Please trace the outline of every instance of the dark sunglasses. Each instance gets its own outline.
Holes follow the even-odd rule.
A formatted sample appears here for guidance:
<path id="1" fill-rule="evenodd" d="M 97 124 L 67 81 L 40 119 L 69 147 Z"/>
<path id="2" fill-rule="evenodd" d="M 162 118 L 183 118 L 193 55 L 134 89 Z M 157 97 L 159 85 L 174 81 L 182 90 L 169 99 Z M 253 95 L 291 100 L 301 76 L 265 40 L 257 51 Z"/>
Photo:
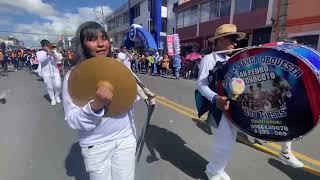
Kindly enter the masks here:
<path id="1" fill-rule="evenodd" d="M 230 41 L 232 44 L 236 44 L 237 42 L 237 36 L 230 36 L 228 37 L 227 37 Z"/>

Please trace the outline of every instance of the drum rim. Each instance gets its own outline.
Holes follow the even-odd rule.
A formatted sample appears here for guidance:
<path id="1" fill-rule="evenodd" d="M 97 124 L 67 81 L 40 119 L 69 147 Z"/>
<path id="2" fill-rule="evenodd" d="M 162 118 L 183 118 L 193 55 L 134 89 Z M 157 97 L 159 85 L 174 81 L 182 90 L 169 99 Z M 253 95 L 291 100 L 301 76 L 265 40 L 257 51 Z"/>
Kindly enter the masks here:
<path id="1" fill-rule="evenodd" d="M 303 48 L 308 50 L 317 55 L 320 60 L 320 53 L 314 49 L 304 45 L 298 44 L 284 43 L 281 45 L 290 45 L 294 46 L 298 48 Z M 300 58 L 306 60 L 310 66 L 311 66 L 316 70 L 318 69 L 304 57 L 299 55 L 298 53 L 294 53 L 294 54 L 290 52 L 287 52 L 295 56 L 296 54 L 297 56 L 295 57 L 300 56 L 297 58 Z M 274 46 L 277 48 L 284 49 L 286 48 L 282 48 L 278 47 L 281 46 L 280 44 L 279 46 Z"/>
<path id="2" fill-rule="evenodd" d="M 253 46 L 244 49 L 232 55 L 226 62 L 226 65 L 230 59 L 231 60 L 234 57 L 245 51 L 257 48 L 263 48 L 274 49 L 281 52 L 288 53 L 293 56 L 299 59 L 300 60 L 304 60 L 303 63 L 305 63 L 311 70 L 318 80 L 319 85 L 320 84 L 320 80 L 316 72 L 315 71 L 316 68 L 312 65 L 314 67 L 310 67 L 310 63 L 306 58 L 297 56 L 297 53 L 293 53 L 286 51 L 282 50 L 285 48 L 281 48 L 278 46 Z M 255 137 L 248 133 L 244 130 L 240 128 L 239 128 L 238 124 L 237 124 L 232 120 L 231 115 L 230 113 L 226 112 L 227 119 L 239 130 L 247 135 L 248 135 L 254 138 L 264 141 L 278 142 L 295 141 L 300 140 L 304 137 L 308 135 L 312 132 L 313 132 L 316 127 L 320 124 L 320 116 L 316 124 L 307 132 L 302 135 L 299 136 L 299 137 L 280 140 L 268 139 L 269 138 L 263 139 L 262 139 Z M 300 46 L 309 50 L 313 48 L 308 49 L 310 48 L 309 47 L 302 45 L 298 44 L 295 46 Z M 285 44 L 289 44 L 291 43 L 287 43 Z M 318 54 L 320 55 L 319 53 L 315 53 Z M 307 61 L 308 63 L 304 62 Z"/>

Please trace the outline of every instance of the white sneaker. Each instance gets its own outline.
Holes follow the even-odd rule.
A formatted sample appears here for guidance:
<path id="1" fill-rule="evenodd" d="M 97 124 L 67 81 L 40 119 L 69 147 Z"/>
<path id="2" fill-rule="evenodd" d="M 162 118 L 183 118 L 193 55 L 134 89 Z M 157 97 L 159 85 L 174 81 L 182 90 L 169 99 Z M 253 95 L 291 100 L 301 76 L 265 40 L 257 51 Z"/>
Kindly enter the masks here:
<path id="1" fill-rule="evenodd" d="M 279 158 L 284 164 L 289 165 L 295 168 L 300 168 L 304 167 L 304 164 L 295 157 L 292 153 L 288 153 L 286 154 L 282 152 L 281 152 L 279 156 Z"/>
<path id="2" fill-rule="evenodd" d="M 214 175 L 213 175 L 209 172 L 205 171 L 206 174 L 209 180 L 230 180 L 230 179 L 229 175 L 225 172 Z"/>
<path id="3" fill-rule="evenodd" d="M 61 101 L 60 97 L 56 97 L 56 103 L 59 103 L 57 104 L 61 103 Z"/>
<path id="4" fill-rule="evenodd" d="M 51 102 L 52 107 L 53 106 L 56 105 L 56 100 L 52 99 Z"/>

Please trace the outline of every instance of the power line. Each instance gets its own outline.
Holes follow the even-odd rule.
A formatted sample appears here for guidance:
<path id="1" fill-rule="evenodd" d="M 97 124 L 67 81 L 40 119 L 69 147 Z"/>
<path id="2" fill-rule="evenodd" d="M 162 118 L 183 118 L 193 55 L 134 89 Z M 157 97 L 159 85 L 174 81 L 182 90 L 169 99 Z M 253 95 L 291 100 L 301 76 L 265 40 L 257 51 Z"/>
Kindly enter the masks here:
<path id="1" fill-rule="evenodd" d="M 55 36 L 62 36 L 60 35 L 46 34 L 37 33 L 29 32 L 24 32 L 10 31 L 6 31 L 0 30 L 0 34 L 1 32 L 5 33 L 9 33 L 22 34 L 38 35 Z M 63 35 L 66 36 L 72 36 L 70 35 Z"/>

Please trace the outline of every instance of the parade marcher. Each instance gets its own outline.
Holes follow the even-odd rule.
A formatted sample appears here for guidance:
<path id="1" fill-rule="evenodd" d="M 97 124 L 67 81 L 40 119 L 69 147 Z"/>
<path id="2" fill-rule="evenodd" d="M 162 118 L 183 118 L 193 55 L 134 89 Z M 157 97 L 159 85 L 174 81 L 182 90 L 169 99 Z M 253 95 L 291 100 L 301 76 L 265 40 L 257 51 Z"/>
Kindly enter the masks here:
<path id="1" fill-rule="evenodd" d="M 236 42 L 244 38 L 246 33 L 237 32 L 237 27 L 232 24 L 225 24 L 217 28 L 214 36 L 208 40 L 214 43 L 214 51 L 204 57 L 201 61 L 199 67 L 198 89 L 201 94 L 214 104 L 211 112 L 209 112 L 209 117 L 208 122 L 212 127 L 214 141 L 211 159 L 206 168 L 206 173 L 209 179 L 210 180 L 229 180 L 230 178 L 225 171 L 225 168 L 231 159 L 232 154 L 236 140 L 237 132 L 236 128 L 227 118 L 223 111 L 227 110 L 229 107 L 229 103 L 226 96 L 220 96 L 215 92 L 209 88 L 210 81 L 209 80 L 209 71 L 214 69 L 214 68 L 218 62 L 225 62 L 229 58 L 227 54 L 218 54 L 214 52 L 215 51 L 230 50 L 234 49 L 237 44 Z M 282 144 L 282 151 L 280 158 L 284 162 L 294 167 L 303 167 L 303 163 L 296 159 L 291 152 L 291 142 L 287 142 Z"/>
<path id="2" fill-rule="evenodd" d="M 181 58 L 179 54 L 176 54 L 174 57 L 174 66 L 173 64 L 175 71 L 175 77 L 176 79 L 180 79 L 180 75 L 181 63 Z"/>
<path id="3" fill-rule="evenodd" d="M 31 63 L 31 67 L 32 71 L 36 72 L 38 68 L 39 64 L 39 62 L 36 56 L 36 54 L 33 50 L 33 53 L 32 51 L 30 56 L 31 60 L 30 58 Z"/>
<path id="4" fill-rule="evenodd" d="M 160 56 L 159 52 L 156 52 L 155 55 L 155 69 L 156 73 L 160 75 L 161 65 L 161 63 L 163 58 L 164 57 Z"/>
<path id="5" fill-rule="evenodd" d="M 94 99 L 88 103 L 83 107 L 79 107 L 72 102 L 68 89 L 68 80 L 72 69 L 66 73 L 63 85 L 63 95 L 65 115 L 65 119 L 71 128 L 78 130 L 79 137 L 79 141 L 86 169 L 90 176 L 90 180 L 134 180 L 136 144 L 135 129 L 133 115 L 133 108 L 122 114 L 116 117 L 103 117 L 107 109 L 103 107 L 110 105 L 113 94 L 110 88 L 103 86 L 98 87 Z M 79 43 L 78 47 L 79 61 L 82 61 L 92 57 L 96 57 L 101 56 L 106 57 L 111 57 L 111 49 L 109 39 L 105 30 L 99 23 L 93 22 L 87 22 L 79 26 L 77 32 L 77 36 Z"/>
<path id="6" fill-rule="evenodd" d="M 170 63 L 170 59 L 168 55 L 165 55 L 164 58 L 163 58 L 161 63 L 162 75 L 168 75 L 169 65 Z"/>
<path id="7" fill-rule="evenodd" d="M 6 52 L 4 52 L 3 61 L 4 67 L 3 65 L 3 70 L 4 72 L 8 72 L 8 64 L 9 64 L 11 60 L 9 54 Z"/>
<path id="8" fill-rule="evenodd" d="M 197 83 L 199 92 L 210 101 L 213 103 L 214 109 L 213 111 L 220 112 L 218 115 L 215 115 L 212 125 L 213 126 L 212 130 L 214 134 L 213 137 L 214 141 L 213 148 L 210 160 L 206 168 L 206 173 L 209 179 L 210 180 L 229 180 L 230 178 L 224 170 L 231 158 L 234 147 L 236 140 L 237 131 L 235 126 L 228 121 L 225 114 L 223 111 L 228 109 L 229 104 L 226 97 L 217 95 L 217 93 L 213 91 L 209 88 L 209 71 L 213 69 L 218 61 L 222 62 L 226 61 L 229 57 L 225 54 L 216 54 L 214 51 L 217 51 L 234 49 L 237 41 L 242 39 L 245 37 L 245 33 L 237 32 L 237 27 L 232 24 L 225 24 L 219 27 L 218 27 L 215 33 L 215 36 L 209 39 L 209 41 L 213 42 L 215 48 L 213 52 L 203 57 L 200 63 L 199 68 L 199 75 Z M 212 117 L 212 111 L 210 113 L 209 117 Z"/>
<path id="9" fill-rule="evenodd" d="M 10 56 L 11 61 L 14 66 L 14 71 L 17 71 L 19 67 L 19 64 L 18 55 L 17 51 L 14 51 L 14 49 L 11 53 L 11 58 Z"/>
<path id="10" fill-rule="evenodd" d="M 127 54 L 123 52 L 119 52 L 117 56 L 120 61 L 121 62 L 126 65 L 130 70 L 131 68 L 131 64 L 129 59 L 130 59 Z"/>
<path id="11" fill-rule="evenodd" d="M 3 69 L 4 66 L 3 60 L 4 56 L 2 50 L 0 50 L 0 62 Z"/>
<path id="12" fill-rule="evenodd" d="M 43 78 L 47 88 L 48 94 L 50 98 L 51 102 L 51 105 L 56 105 L 56 103 L 61 103 L 60 95 L 61 87 L 61 77 L 57 66 L 57 62 L 59 61 L 61 57 L 52 50 L 53 48 L 52 44 L 47 40 L 43 39 L 40 43 L 42 47 L 42 50 L 41 50 L 36 53 L 37 59 L 39 62 L 40 67 L 41 65 L 41 75 Z"/>

